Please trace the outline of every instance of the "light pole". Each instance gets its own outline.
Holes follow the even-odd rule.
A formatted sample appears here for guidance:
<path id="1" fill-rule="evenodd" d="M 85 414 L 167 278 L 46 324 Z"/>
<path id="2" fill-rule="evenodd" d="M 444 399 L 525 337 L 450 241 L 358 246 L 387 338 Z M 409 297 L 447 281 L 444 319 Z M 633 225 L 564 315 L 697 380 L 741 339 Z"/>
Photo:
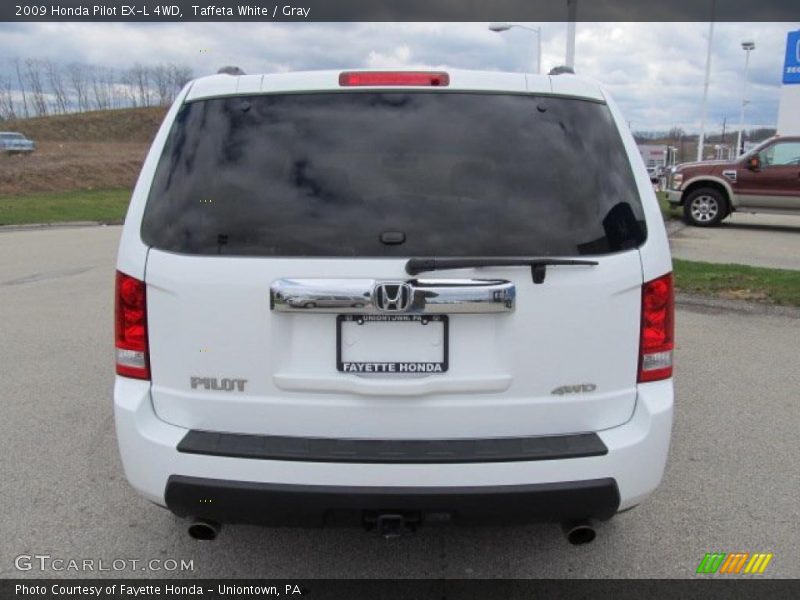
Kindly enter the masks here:
<path id="1" fill-rule="evenodd" d="M 567 29 L 566 59 L 566 66 L 574 70 L 575 46 L 576 26 L 577 14 L 577 0 L 567 0 L 567 8 L 568 12 Z"/>
<path id="2" fill-rule="evenodd" d="M 537 74 L 541 74 L 541 27 L 531 27 L 519 24 L 507 23 L 492 23 L 488 26 L 490 30 L 496 32 L 503 32 L 515 27 L 528 30 L 536 33 L 537 39 Z"/>
<path id="3" fill-rule="evenodd" d="M 714 23 L 714 0 L 712 0 L 712 18 L 709 25 L 708 44 L 705 70 L 704 87 L 703 97 L 701 111 L 701 120 L 700 131 L 698 139 L 697 156 L 697 161 L 703 161 L 703 151 L 705 132 L 705 125 L 707 102 L 710 76 Z"/>
<path id="4" fill-rule="evenodd" d="M 745 114 L 745 107 L 748 102 L 746 98 L 748 72 L 750 52 L 755 49 L 755 42 L 748 40 L 741 43 L 741 46 L 746 52 L 744 75 L 742 86 L 742 99 L 741 104 L 739 130 L 737 138 L 737 143 L 735 156 L 739 156 L 742 152 L 742 139 Z"/>

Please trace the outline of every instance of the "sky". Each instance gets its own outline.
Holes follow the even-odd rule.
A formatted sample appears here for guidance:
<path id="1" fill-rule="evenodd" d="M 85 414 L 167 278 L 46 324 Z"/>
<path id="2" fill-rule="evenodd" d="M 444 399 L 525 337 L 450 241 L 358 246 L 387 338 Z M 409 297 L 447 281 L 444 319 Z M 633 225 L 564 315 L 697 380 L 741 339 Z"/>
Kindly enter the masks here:
<path id="1" fill-rule="evenodd" d="M 36 58 L 126 68 L 137 62 L 148 64 L 171 62 L 189 65 L 197 76 L 214 73 L 220 66 L 234 64 L 251 73 L 314 69 L 434 67 L 514 71 L 536 71 L 536 34 L 519 28 L 501 33 L 490 32 L 486 23 L 308 23 L 0 23 L 0 78 L 11 74 L 11 57 Z M 604 82 L 620 105 L 633 130 L 666 130 L 677 125 L 690 132 L 699 129 L 708 33 L 708 23 L 577 23 L 575 72 Z M 740 42 L 751 39 L 757 44 L 750 61 L 746 128 L 775 127 L 787 31 L 800 29 L 800 23 L 715 23 L 706 130 L 719 131 L 725 118 L 729 129 L 738 126 L 745 58 Z M 524 23 L 529 26 L 542 28 L 542 71 L 564 63 L 567 23 Z"/>

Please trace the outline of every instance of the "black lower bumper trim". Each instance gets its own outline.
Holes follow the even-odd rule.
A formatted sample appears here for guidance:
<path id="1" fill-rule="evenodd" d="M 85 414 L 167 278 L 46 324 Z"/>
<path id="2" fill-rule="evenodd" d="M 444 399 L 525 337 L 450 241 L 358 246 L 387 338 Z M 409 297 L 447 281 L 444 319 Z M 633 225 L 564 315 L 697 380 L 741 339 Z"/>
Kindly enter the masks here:
<path id="1" fill-rule="evenodd" d="M 178 516 L 203 518 L 225 523 L 300 526 L 361 524 L 366 516 L 387 513 L 413 514 L 420 522 L 515 523 L 542 521 L 560 522 L 577 519 L 608 519 L 616 513 L 620 500 L 617 484 L 612 478 L 567 482 L 522 485 L 457 487 L 369 487 L 292 485 L 221 480 L 172 475 L 168 481 L 165 494 L 167 507 Z"/>
<path id="2" fill-rule="evenodd" d="M 472 439 L 418 440 L 354 439 L 310 438 L 224 433 L 190 430 L 178 444 L 178 451 L 184 453 L 255 459 L 314 462 L 411 464 L 481 463 L 567 459 L 606 455 L 608 449 L 596 433 L 527 437 Z"/>

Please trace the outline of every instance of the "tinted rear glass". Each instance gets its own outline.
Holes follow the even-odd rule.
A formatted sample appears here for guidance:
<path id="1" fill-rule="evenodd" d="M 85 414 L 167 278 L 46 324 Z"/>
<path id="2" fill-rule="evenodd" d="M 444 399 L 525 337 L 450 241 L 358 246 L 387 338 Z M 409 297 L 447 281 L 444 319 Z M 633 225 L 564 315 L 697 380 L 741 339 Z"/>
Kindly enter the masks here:
<path id="1" fill-rule="evenodd" d="M 602 254 L 639 246 L 645 237 L 644 216 L 625 151 L 606 104 L 582 100 L 524 95 L 426 92 L 398 93 L 342 92 L 223 98 L 192 102 L 182 108 L 173 126 L 155 175 L 142 226 L 142 239 L 151 246 L 180 253 L 270 256 L 525 256 Z"/>

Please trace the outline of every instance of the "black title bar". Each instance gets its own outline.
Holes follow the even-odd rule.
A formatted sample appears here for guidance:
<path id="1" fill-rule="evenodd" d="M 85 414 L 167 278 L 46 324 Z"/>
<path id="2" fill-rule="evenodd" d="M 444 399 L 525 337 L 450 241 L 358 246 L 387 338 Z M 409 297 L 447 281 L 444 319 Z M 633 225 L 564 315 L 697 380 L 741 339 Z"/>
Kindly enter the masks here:
<path id="1" fill-rule="evenodd" d="M 271 598 L 325 600 L 501 600 L 528 600 L 538 598 L 638 600 L 643 597 L 678 598 L 685 600 L 741 600 L 797 597 L 800 580 L 755 580 L 751 577 L 735 577 L 727 579 L 697 577 L 686 580 L 524 580 L 405 579 L 401 580 L 286 580 L 156 579 L 52 579 L 0 580 L 0 595 L 3 599 L 72 600 L 87 598 L 102 600 L 150 600 L 204 598 L 214 600 L 267 600 Z M 650 560 L 659 560 L 656 554 Z"/>
<path id="2" fill-rule="evenodd" d="M 21 22 L 63 21 L 102 22 L 128 21 L 135 22 L 198 22 L 224 21 L 271 22 L 304 21 L 353 22 L 438 21 L 449 22 L 512 21 L 553 22 L 570 20 L 567 0 L 243 0 L 43 0 L 4 0 L 0 5 L 0 21 Z M 575 0 L 576 20 L 582 22 L 640 21 L 645 22 L 707 21 L 732 22 L 795 22 L 799 16 L 797 0 Z"/>

